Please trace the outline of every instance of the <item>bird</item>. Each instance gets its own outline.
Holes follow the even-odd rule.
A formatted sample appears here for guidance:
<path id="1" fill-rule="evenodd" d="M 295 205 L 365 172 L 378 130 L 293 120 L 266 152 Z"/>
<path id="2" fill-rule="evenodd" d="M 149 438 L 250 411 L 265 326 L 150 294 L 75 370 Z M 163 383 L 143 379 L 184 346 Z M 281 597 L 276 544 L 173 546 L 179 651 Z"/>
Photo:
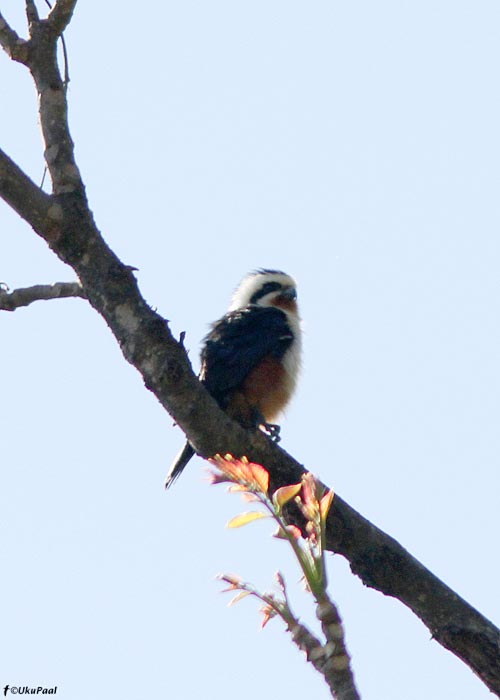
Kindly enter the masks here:
<path id="1" fill-rule="evenodd" d="M 226 314 L 213 324 L 202 345 L 199 379 L 221 408 L 232 418 L 248 429 L 263 429 L 272 440 L 279 441 L 280 427 L 274 422 L 289 403 L 296 388 L 301 365 L 302 343 L 301 323 L 298 310 L 296 284 L 293 278 L 281 270 L 259 269 L 248 274 L 236 289 Z M 169 488 L 196 452 L 188 440 L 171 465 L 164 487 Z"/>

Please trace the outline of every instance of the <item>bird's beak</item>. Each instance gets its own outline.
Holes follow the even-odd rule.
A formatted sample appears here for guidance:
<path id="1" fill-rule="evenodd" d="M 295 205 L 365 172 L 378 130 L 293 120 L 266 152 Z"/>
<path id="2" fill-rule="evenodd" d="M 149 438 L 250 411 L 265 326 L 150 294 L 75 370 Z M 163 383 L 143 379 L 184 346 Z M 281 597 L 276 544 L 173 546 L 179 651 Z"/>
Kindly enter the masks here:
<path id="1" fill-rule="evenodd" d="M 296 301 L 297 295 L 295 287 L 288 287 L 281 290 L 272 303 L 276 307 L 295 313 L 297 312 L 297 305 Z"/>

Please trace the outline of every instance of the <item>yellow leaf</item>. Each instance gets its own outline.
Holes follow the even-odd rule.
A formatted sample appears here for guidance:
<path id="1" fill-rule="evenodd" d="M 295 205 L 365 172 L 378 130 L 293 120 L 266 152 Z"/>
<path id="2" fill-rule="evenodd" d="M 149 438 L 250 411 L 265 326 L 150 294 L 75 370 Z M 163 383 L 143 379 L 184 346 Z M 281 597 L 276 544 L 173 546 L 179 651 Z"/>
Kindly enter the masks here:
<path id="1" fill-rule="evenodd" d="M 287 503 L 295 497 L 300 491 L 302 487 L 302 483 L 285 486 L 280 488 L 275 491 L 272 498 L 273 502 L 276 507 L 281 508 Z"/>
<path id="2" fill-rule="evenodd" d="M 264 494 L 268 494 L 267 493 L 269 486 L 269 474 L 267 470 L 262 466 L 258 464 L 253 463 L 249 463 L 249 468 L 251 471 L 252 476 L 256 483 Z"/>
<path id="3" fill-rule="evenodd" d="M 227 528 L 235 528 L 243 526 L 249 523 L 259 519 L 271 517 L 266 514 L 262 512 L 258 511 L 250 511 L 239 515 L 232 518 L 227 524 Z"/>
<path id="4" fill-rule="evenodd" d="M 229 602 L 228 607 L 231 607 L 244 598 L 250 595 L 251 595 L 250 591 L 241 591 Z"/>
<path id="5" fill-rule="evenodd" d="M 299 528 L 293 525 L 288 525 L 284 528 L 293 538 L 297 540 L 301 538 L 302 534 Z M 288 539 L 283 529 L 279 528 L 277 532 L 272 535 L 278 539 Z"/>
<path id="6" fill-rule="evenodd" d="M 329 511 L 334 495 L 333 490 L 329 490 L 320 500 L 320 515 L 323 522 L 325 521 Z"/>

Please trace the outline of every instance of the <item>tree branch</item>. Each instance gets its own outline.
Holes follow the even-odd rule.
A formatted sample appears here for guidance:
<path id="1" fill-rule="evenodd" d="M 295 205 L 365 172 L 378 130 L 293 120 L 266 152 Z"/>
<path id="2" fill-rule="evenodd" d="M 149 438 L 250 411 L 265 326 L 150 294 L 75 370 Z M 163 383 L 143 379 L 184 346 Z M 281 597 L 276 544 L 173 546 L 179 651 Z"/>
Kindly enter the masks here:
<path id="1" fill-rule="evenodd" d="M 336 496 L 327 523 L 327 548 L 346 557 L 353 573 L 360 577 L 364 584 L 401 601 L 418 616 L 429 629 L 434 639 L 457 656 L 472 669 L 491 691 L 500 697 L 500 630 L 419 562 L 395 540 L 371 523 L 340 498 Z"/>
<path id="2" fill-rule="evenodd" d="M 28 42 L 21 38 L 19 36 L 10 26 L 4 18 L 0 11 L 0 44 L 11 59 L 21 63 L 26 64 L 28 56 Z"/>
<path id="3" fill-rule="evenodd" d="M 43 229 L 48 232 L 47 225 L 51 219 L 56 220 L 61 217 L 61 213 L 50 197 L 34 183 L 4 151 L 0 149 L 0 197 L 36 230 Z"/>
<path id="4" fill-rule="evenodd" d="M 360 696 L 356 687 L 351 667 L 350 656 L 346 647 L 343 623 L 336 605 L 326 593 L 318 602 L 316 613 L 327 641 L 322 649 L 330 651 L 324 667 L 325 676 L 331 687 L 335 688 L 339 700 L 360 700 Z"/>
<path id="5" fill-rule="evenodd" d="M 36 21 L 31 12 L 30 35 L 27 64 L 34 80 L 39 98 L 39 106 L 40 122 L 45 145 L 45 158 L 52 181 L 53 191 L 56 194 L 75 192 L 86 202 L 85 189 L 74 156 L 74 145 L 69 131 L 66 94 L 66 83 L 62 80 L 57 60 L 57 41 L 70 20 L 77 0 L 58 0 L 46 20 Z"/>
<path id="6" fill-rule="evenodd" d="M 31 28 L 32 24 L 39 22 L 39 14 L 34 0 L 25 0 L 26 10 L 26 15 L 29 27 Z"/>
<path id="7" fill-rule="evenodd" d="M 70 22 L 78 0 L 57 0 L 47 19 L 49 24 L 59 37 Z"/>
<path id="8" fill-rule="evenodd" d="M 183 346 L 172 337 L 166 321 L 147 305 L 140 293 L 131 267 L 123 264 L 104 242 L 94 222 L 75 160 L 68 127 L 66 98 L 56 61 L 56 31 L 47 31 L 41 22 L 34 27 L 29 63 L 40 97 L 40 116 L 46 147 L 46 158 L 53 182 L 54 195 L 50 197 L 37 188 L 4 154 L 0 154 L 0 194 L 36 231 L 65 263 L 71 265 L 81 281 L 84 292 L 92 306 L 101 314 L 117 339 L 125 358 L 141 373 L 145 383 L 188 436 L 197 451 L 205 457 L 228 452 L 265 465 L 271 475 L 273 488 L 299 481 L 304 468 L 289 455 L 259 432 L 250 433 L 229 419 L 194 376 Z M 365 584 L 402 601 L 423 621 L 437 641 L 461 658 L 480 677 L 490 690 L 500 696 L 500 631 L 430 572 L 393 539 L 370 523 L 340 498 L 336 496 L 327 522 L 327 547 L 349 559 L 352 569 Z M 57 32 L 70 18 L 76 0 L 59 0 L 53 11 Z"/>
<path id="9" fill-rule="evenodd" d="M 7 289 L 3 289 L 0 283 L 0 310 L 13 311 L 19 308 L 40 300 L 47 300 L 71 297 L 76 297 L 85 298 L 82 287 L 79 282 L 59 282 L 57 283 L 42 285 L 37 285 L 25 288 L 19 288 L 11 292 Z"/>

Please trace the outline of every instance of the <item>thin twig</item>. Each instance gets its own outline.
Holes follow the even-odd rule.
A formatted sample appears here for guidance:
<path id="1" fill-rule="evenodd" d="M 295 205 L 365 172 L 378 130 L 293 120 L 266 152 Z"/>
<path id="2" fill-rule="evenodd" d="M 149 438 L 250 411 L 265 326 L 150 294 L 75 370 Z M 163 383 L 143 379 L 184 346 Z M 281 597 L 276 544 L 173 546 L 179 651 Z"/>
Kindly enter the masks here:
<path id="1" fill-rule="evenodd" d="M 64 39 L 64 34 L 61 34 L 61 41 L 63 53 L 64 67 L 64 87 L 66 91 L 68 86 L 70 81 L 69 72 L 69 60 L 68 55 L 65 38 Z"/>
<path id="2" fill-rule="evenodd" d="M 61 34 L 61 41 L 63 54 L 64 68 L 64 86 L 66 90 L 70 81 L 69 72 L 69 61 L 66 43 L 65 41 L 64 34 Z M 53 6 L 49 0 L 45 0 L 46 5 L 52 10 Z M 42 185 L 43 187 L 43 180 Z M 45 176 L 45 170 L 44 175 Z"/>
<path id="3" fill-rule="evenodd" d="M 19 288 L 11 292 L 9 292 L 5 284 L 0 284 L 0 310 L 13 311 L 21 307 L 26 306 L 36 301 L 73 297 L 85 298 L 84 292 L 79 282 L 59 282 L 46 285 L 36 285 L 25 288 Z"/>
<path id="4" fill-rule="evenodd" d="M 343 630 L 340 637 L 336 628 L 332 637 L 333 628 L 330 621 L 332 608 L 336 611 L 334 604 L 328 600 L 329 605 L 324 607 L 327 611 L 328 623 L 331 629 L 325 635 L 327 640 L 325 644 L 308 629 L 292 612 L 286 600 L 277 600 L 273 594 L 262 594 L 251 584 L 231 575 L 219 575 L 220 579 L 230 584 L 230 588 L 224 592 L 241 591 L 231 602 L 230 605 L 238 601 L 242 595 L 252 596 L 263 602 L 264 606 L 261 610 L 264 615 L 263 627 L 271 617 L 281 617 L 295 645 L 305 654 L 307 659 L 324 678 L 330 690 L 332 697 L 336 700 L 360 700 L 360 696 L 356 688 L 353 675 L 350 666 L 350 660 L 343 641 Z M 282 576 L 278 573 L 278 581 L 282 593 L 285 588 Z M 321 626 L 325 633 L 325 625 Z"/>

